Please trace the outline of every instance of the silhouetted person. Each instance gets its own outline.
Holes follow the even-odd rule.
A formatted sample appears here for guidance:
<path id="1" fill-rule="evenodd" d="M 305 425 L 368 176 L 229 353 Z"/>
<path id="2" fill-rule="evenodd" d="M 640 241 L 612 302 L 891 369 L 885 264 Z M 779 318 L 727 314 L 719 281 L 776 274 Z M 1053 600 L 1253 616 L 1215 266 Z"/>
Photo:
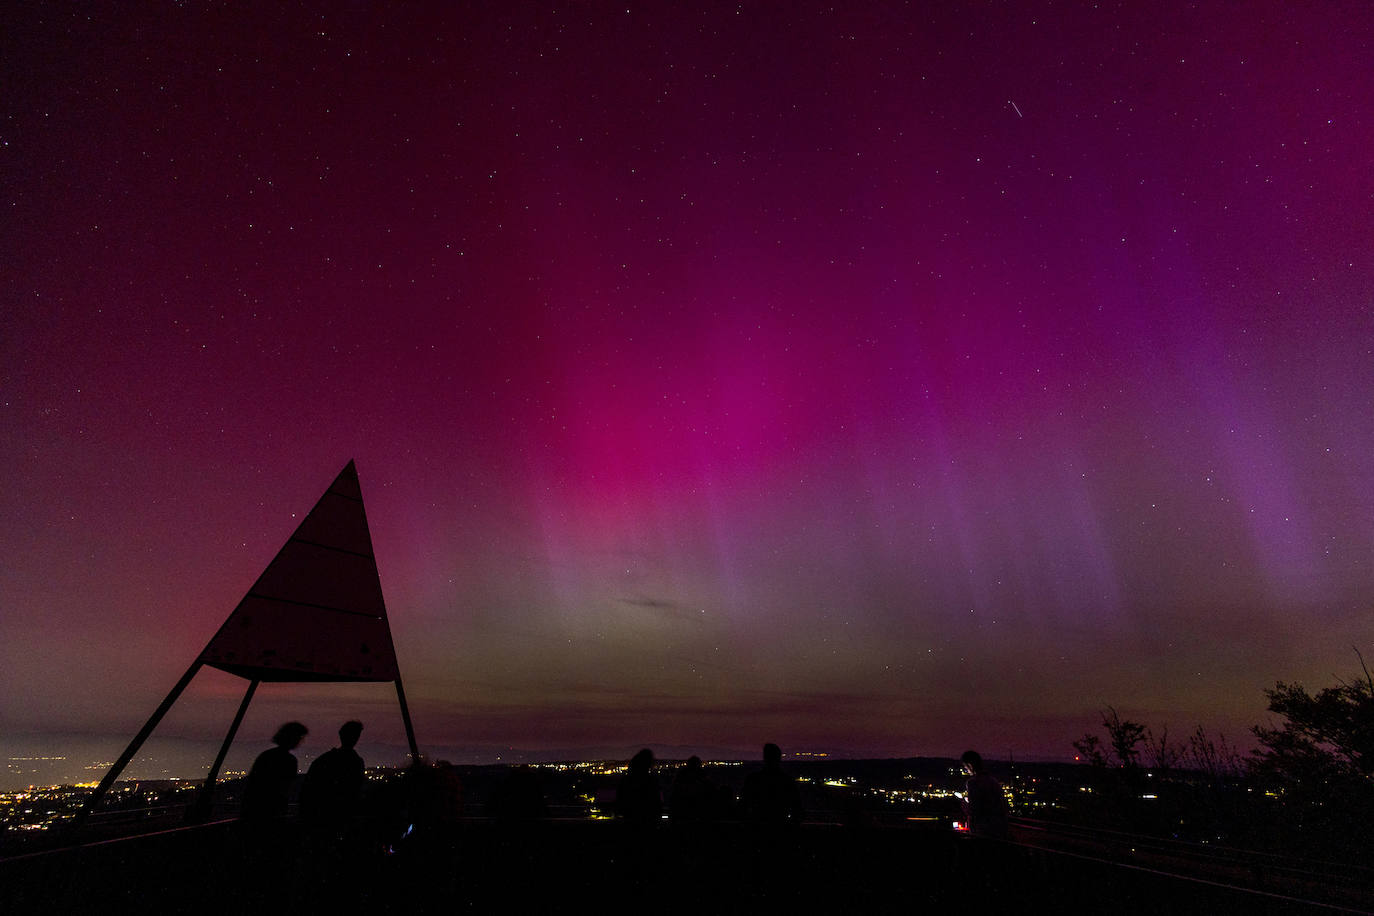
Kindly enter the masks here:
<path id="1" fill-rule="evenodd" d="M 616 799 L 616 815 L 629 822 L 644 825 L 658 823 L 662 813 L 662 800 L 657 776 L 652 772 L 655 760 L 652 750 L 645 748 L 635 754 L 630 763 L 628 773 L 618 783 Z"/>
<path id="2" fill-rule="evenodd" d="M 694 755 L 676 772 L 670 796 L 670 815 L 673 823 L 689 823 L 710 820 L 714 817 L 715 789 L 705 775 L 700 757 Z"/>
<path id="3" fill-rule="evenodd" d="M 244 906 L 246 912 L 263 909 L 295 893 L 293 872 L 297 854 L 294 825 L 287 820 L 291 788 L 298 771 L 297 761 L 292 752 L 301 742 L 309 730 L 299 722 L 287 722 L 279 727 L 272 739 L 274 746 L 258 755 L 245 781 L 240 817 L 244 826 L 243 834 Z"/>
<path id="4" fill-rule="evenodd" d="M 781 769 L 782 752 L 776 744 L 768 743 L 763 747 L 764 769 L 748 775 L 744 783 L 741 800 L 745 816 L 749 820 L 762 823 L 800 823 L 802 816 L 799 792 L 793 779 Z"/>
<path id="5" fill-rule="evenodd" d="M 403 807 L 398 841 L 392 847 L 406 850 L 411 858 L 421 861 L 443 855 L 443 851 L 450 848 L 454 838 L 454 829 L 462 815 L 462 784 L 456 769 L 447 760 L 433 765 L 422 758 L 416 758 L 405 771 L 402 781 Z"/>
<path id="6" fill-rule="evenodd" d="M 291 786 L 299 770 L 295 756 L 291 753 L 301 742 L 309 730 L 302 724 L 294 721 L 283 724 L 272 738 L 274 746 L 257 756 L 246 780 L 241 815 L 244 820 L 262 822 L 284 818 L 288 811 Z"/>
<path id="7" fill-rule="evenodd" d="M 1006 802 L 1002 787 L 998 781 L 984 772 L 982 758 L 976 751 L 968 750 L 961 757 L 964 772 L 967 776 L 963 805 L 969 832 L 976 835 L 997 838 L 1006 838 L 1008 834 Z"/>
<path id="8" fill-rule="evenodd" d="M 390 840 L 384 845 L 396 870 L 395 895 L 392 906 L 381 908 L 386 912 L 439 912 L 433 908 L 438 901 L 452 898 L 459 893 L 460 882 L 472 876 L 467 870 L 453 868 L 459 859 L 457 826 L 463 813 L 462 784 L 456 768 L 446 761 L 431 763 L 418 755 L 407 768 L 392 799 Z M 338 912 L 361 912 L 370 908 L 355 899 Z"/>
<path id="9" fill-rule="evenodd" d="M 405 774 L 406 810 L 409 824 L 416 834 L 437 835 L 448 834 L 463 815 L 463 796 L 461 779 L 455 767 L 446 760 L 432 764 L 420 758 L 408 768 Z"/>
<path id="10" fill-rule="evenodd" d="M 327 751 L 314 761 L 309 768 L 301 789 L 300 806 L 302 817 L 313 825 L 336 828 L 346 823 L 358 809 L 364 783 L 364 762 L 355 749 L 364 725 L 357 721 L 348 721 L 339 730 L 340 746 Z"/>

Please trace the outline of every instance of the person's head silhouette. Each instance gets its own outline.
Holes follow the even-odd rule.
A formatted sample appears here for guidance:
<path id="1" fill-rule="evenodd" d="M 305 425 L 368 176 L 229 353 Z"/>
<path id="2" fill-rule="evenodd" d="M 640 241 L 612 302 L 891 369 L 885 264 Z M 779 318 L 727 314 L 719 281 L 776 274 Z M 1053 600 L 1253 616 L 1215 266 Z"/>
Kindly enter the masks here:
<path id="1" fill-rule="evenodd" d="M 362 723 L 355 720 L 350 720 L 342 725 L 339 730 L 339 735 L 341 747 L 345 749 L 351 749 L 356 745 L 363 729 Z"/>
<path id="2" fill-rule="evenodd" d="M 647 774 L 652 768 L 655 762 L 655 758 L 653 753 L 649 748 L 645 748 L 634 755 L 629 766 L 630 773 Z"/>
<path id="3" fill-rule="evenodd" d="M 292 721 L 281 725 L 272 738 L 273 743 L 287 750 L 291 750 L 297 747 L 308 733 L 308 728 L 299 722 Z"/>

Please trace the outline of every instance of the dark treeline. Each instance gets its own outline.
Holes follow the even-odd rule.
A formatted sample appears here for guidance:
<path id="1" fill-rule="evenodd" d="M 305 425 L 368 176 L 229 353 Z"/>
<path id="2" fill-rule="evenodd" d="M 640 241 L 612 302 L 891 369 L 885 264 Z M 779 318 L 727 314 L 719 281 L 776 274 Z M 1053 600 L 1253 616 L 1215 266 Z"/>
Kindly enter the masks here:
<path id="1" fill-rule="evenodd" d="M 1193 840 L 1351 861 L 1366 859 L 1374 845 L 1374 680 L 1360 657 L 1361 675 L 1311 693 L 1303 685 L 1280 682 L 1265 692 L 1273 721 L 1251 729 L 1258 748 L 1246 755 L 1222 734 L 1211 735 L 1201 725 L 1182 737 L 1124 717 L 1111 705 L 1101 711 L 1101 732 L 1088 732 L 1072 743 L 1090 785 L 1080 800 L 1049 814 L 1097 825 Z"/>

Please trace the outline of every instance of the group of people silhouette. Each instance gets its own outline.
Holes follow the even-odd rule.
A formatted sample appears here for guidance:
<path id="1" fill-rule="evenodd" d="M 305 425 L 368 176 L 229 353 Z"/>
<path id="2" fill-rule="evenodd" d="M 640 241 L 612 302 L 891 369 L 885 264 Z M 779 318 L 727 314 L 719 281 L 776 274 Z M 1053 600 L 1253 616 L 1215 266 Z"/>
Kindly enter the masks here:
<path id="1" fill-rule="evenodd" d="M 739 818 L 762 823 L 800 822 L 803 814 L 796 782 L 781 769 L 782 751 L 775 743 L 763 746 L 763 768 L 747 777 L 737 807 L 730 789 L 714 786 L 705 773 L 701 759 L 694 755 L 677 771 L 668 798 L 668 814 L 672 821 L 686 823 Z M 353 719 L 339 727 L 339 745 L 321 755 L 310 765 L 300 789 L 300 819 L 310 825 L 341 828 L 360 806 L 364 782 L 364 762 L 355 749 L 364 726 Z M 273 746 L 258 755 L 246 779 L 240 819 L 261 825 L 287 817 L 291 790 L 300 770 L 294 752 L 308 733 L 308 727 L 294 721 L 281 725 L 272 738 Z M 616 793 L 615 816 L 638 825 L 658 822 L 664 815 L 664 795 L 655 771 L 655 754 L 646 747 L 634 755 Z M 492 806 L 495 814 L 519 819 L 543 816 L 546 812 L 542 797 L 526 768 L 514 768 Z M 408 773 L 413 795 L 422 795 L 432 803 L 439 795 L 461 800 L 461 792 L 451 766 L 430 767 L 419 762 Z M 435 807 L 454 812 L 461 807 L 461 801 L 434 805 L 413 803 L 408 808 Z"/>
<path id="2" fill-rule="evenodd" d="M 804 815 L 796 782 L 781 767 L 782 753 L 777 744 L 769 743 L 763 747 L 763 768 L 747 776 L 736 808 L 733 793 L 727 788 L 714 786 L 705 774 L 701 759 L 694 755 L 677 769 L 668 797 L 668 817 L 674 823 L 693 823 L 733 819 L 772 824 L 799 823 Z M 664 812 L 663 793 L 653 769 L 655 760 L 652 750 L 645 748 L 632 757 L 627 773 L 617 787 L 615 810 L 616 816 L 633 823 L 646 824 L 660 820 Z"/>
<path id="3" fill-rule="evenodd" d="M 595 778 L 595 806 L 620 824 L 578 833 L 551 817 L 549 803 L 590 788 L 582 775 L 560 778 L 558 794 L 545 798 L 547 771 L 531 766 L 476 768 L 461 781 L 457 767 L 415 759 L 398 778 L 368 782 L 357 746 L 364 726 L 356 720 L 341 725 L 338 745 L 318 755 L 303 772 L 296 755 L 309 729 L 294 720 L 278 727 L 269 748 L 258 755 L 243 785 L 240 828 L 229 833 L 225 853 L 243 879 L 235 891 L 242 912 L 302 907 L 312 912 L 435 912 L 453 900 L 475 901 L 480 911 L 510 899 L 530 899 L 530 911 L 549 911 L 558 887 L 595 888 L 620 900 L 653 900 L 669 884 L 685 903 L 706 910 L 723 895 L 808 902 L 798 887 L 801 874 L 814 866 L 812 842 L 834 851 L 835 834 L 798 829 L 805 817 L 800 781 L 784 765 L 782 748 L 772 742 L 762 746 L 762 764 L 740 769 L 714 769 L 697 757 L 662 766 L 648 747 L 635 753 L 622 776 Z M 983 770 L 982 757 L 971 751 L 963 756 L 965 822 L 973 835 L 1006 837 L 1006 810 L 1000 785 Z M 843 840 L 861 850 L 874 834 L 865 829 Z M 570 836 L 586 847 L 571 856 L 564 846 Z M 298 790 L 299 818 L 291 817 L 293 794 Z M 472 805 L 464 807 L 464 788 L 473 793 Z M 869 822 L 860 817 L 844 823 L 861 826 Z M 477 810 L 483 823 L 469 823 Z"/>
<path id="4" fill-rule="evenodd" d="M 782 767 L 782 750 L 774 743 L 763 745 L 763 767 L 747 776 L 737 803 L 730 789 L 714 785 L 705 773 L 701 759 L 693 755 L 676 771 L 667 799 L 667 815 L 675 824 L 737 819 L 764 824 L 801 823 L 803 811 L 796 782 Z M 363 796 L 364 762 L 355 749 L 364 725 L 353 719 L 339 727 L 339 745 L 319 756 L 310 766 L 300 789 L 300 815 L 304 823 L 328 830 L 341 830 L 358 810 Z M 242 820 L 262 825 L 287 817 L 291 788 L 300 770 L 293 752 L 309 732 L 305 725 L 294 721 L 283 724 L 272 738 L 273 746 L 257 757 L 247 777 L 241 811 Z M 408 808 L 412 823 L 436 823 L 458 817 L 462 809 L 462 787 L 452 766 L 415 762 L 408 772 Z M 659 823 L 665 813 L 665 796 L 655 770 L 655 755 L 646 747 L 634 755 L 615 792 L 614 814 L 627 823 L 643 826 Z M 962 804 L 969 833 L 1003 839 L 1007 834 L 1007 808 L 1001 785 L 984 771 L 981 755 L 970 749 L 960 759 L 967 778 Z M 525 819 L 545 816 L 546 809 L 534 775 L 525 768 L 514 768 L 493 803 L 493 812 L 503 818 Z"/>
<path id="5" fill-rule="evenodd" d="M 300 808 L 303 821 L 322 826 L 343 825 L 355 812 L 362 795 L 364 780 L 364 761 L 355 749 L 363 729 L 362 722 L 350 720 L 339 728 L 339 745 L 319 756 L 308 769 L 300 793 Z M 292 720 L 279 727 L 272 739 L 274 746 L 258 755 L 246 779 L 241 810 L 242 820 L 264 824 L 287 816 L 291 789 L 299 771 L 298 763 L 293 753 L 308 733 L 308 727 Z"/>

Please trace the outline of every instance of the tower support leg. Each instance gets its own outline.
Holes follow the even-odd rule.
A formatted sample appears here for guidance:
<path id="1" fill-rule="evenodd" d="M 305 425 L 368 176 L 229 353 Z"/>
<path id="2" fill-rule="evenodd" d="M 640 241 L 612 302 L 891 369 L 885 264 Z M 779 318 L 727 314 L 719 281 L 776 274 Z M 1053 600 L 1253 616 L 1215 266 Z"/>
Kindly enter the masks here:
<path id="1" fill-rule="evenodd" d="M 79 812 L 70 829 L 73 834 L 82 827 L 89 816 L 95 809 L 126 766 L 188 685 L 203 664 L 198 658 L 172 689 L 122 754 L 115 762 Z"/>
<path id="2" fill-rule="evenodd" d="M 214 787 L 221 768 L 260 681 L 251 680 L 221 747 L 209 771 L 195 803 L 187 812 L 187 819 L 196 822 L 203 822 L 209 818 Z"/>
<path id="3" fill-rule="evenodd" d="M 399 703 L 408 741 L 412 762 L 418 764 L 420 757 L 401 679 L 398 677 L 395 682 Z"/>

